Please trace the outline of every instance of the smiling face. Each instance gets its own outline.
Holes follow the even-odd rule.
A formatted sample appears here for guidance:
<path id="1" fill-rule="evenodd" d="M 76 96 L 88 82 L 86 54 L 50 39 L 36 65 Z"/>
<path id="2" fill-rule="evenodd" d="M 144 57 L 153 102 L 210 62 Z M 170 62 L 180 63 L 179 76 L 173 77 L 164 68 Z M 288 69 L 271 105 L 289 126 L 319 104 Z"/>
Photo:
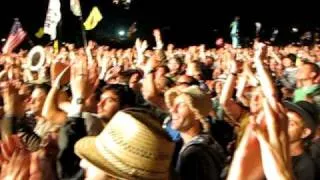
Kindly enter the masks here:
<path id="1" fill-rule="evenodd" d="M 186 95 L 185 95 L 181 94 L 183 95 L 178 96 L 175 98 L 172 106 L 170 109 L 171 116 L 172 118 L 172 122 L 171 127 L 176 130 L 182 132 L 188 131 L 188 130 L 194 126 L 197 121 L 195 118 L 195 115 L 188 105 L 185 100 L 186 99 Z"/>

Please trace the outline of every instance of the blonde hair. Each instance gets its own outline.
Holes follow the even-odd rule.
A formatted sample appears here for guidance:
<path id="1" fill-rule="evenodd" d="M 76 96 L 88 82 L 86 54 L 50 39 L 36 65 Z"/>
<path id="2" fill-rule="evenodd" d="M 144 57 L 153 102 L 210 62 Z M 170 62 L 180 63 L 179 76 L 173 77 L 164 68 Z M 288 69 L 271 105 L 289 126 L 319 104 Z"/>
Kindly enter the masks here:
<path id="1" fill-rule="evenodd" d="M 202 132 L 208 133 L 209 131 L 210 133 L 210 125 L 209 123 L 204 116 L 200 114 L 199 110 L 193 106 L 192 99 L 189 94 L 184 94 L 186 98 L 186 101 L 185 102 L 193 113 L 194 113 L 196 119 L 199 120 L 200 124 L 201 124 Z"/>

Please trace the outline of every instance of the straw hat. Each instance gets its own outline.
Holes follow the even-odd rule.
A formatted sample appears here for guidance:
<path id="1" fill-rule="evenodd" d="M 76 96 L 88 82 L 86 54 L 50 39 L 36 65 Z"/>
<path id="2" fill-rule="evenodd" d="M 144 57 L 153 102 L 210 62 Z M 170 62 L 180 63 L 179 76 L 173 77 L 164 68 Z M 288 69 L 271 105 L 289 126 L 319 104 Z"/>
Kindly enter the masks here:
<path id="1" fill-rule="evenodd" d="M 185 101 L 189 106 L 192 109 L 202 118 L 204 118 L 209 115 L 209 113 L 212 109 L 211 110 L 212 104 L 210 98 L 210 96 L 201 90 L 199 86 L 194 85 L 186 88 L 180 88 L 176 87 L 171 89 L 166 92 L 165 97 L 165 101 L 168 107 L 172 107 L 175 98 L 183 94 L 185 95 L 186 99 Z"/>
<path id="2" fill-rule="evenodd" d="M 168 179 L 169 175 L 169 168 L 174 148 L 174 144 L 170 141 L 168 137 L 161 127 L 161 124 L 157 120 L 144 110 L 131 108 L 121 111 L 114 115 L 114 116 L 101 133 L 96 137 L 85 137 L 79 140 L 75 145 L 75 152 L 78 156 L 87 160 L 107 173 L 111 176 L 120 179 L 144 179 L 157 180 Z"/>

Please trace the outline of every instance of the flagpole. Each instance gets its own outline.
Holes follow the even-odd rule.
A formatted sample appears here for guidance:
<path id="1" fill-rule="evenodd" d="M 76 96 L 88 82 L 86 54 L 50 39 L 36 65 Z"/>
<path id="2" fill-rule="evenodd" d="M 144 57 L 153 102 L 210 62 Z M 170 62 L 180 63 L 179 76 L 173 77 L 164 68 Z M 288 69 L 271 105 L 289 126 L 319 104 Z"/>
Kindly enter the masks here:
<path id="1" fill-rule="evenodd" d="M 84 48 L 87 48 L 88 43 L 87 41 L 86 32 L 84 28 L 84 24 L 83 17 L 82 13 L 81 4 L 80 0 L 78 1 L 80 13 L 79 20 L 81 24 L 80 23 L 81 29 L 82 38 L 83 42 Z"/>
<path id="2" fill-rule="evenodd" d="M 83 21 L 83 17 L 81 12 L 81 16 L 80 14 L 79 18 L 81 25 L 80 24 L 81 28 L 82 40 L 83 40 L 84 48 L 87 48 L 88 43 L 87 42 L 86 34 L 83 23 L 85 23 Z"/>

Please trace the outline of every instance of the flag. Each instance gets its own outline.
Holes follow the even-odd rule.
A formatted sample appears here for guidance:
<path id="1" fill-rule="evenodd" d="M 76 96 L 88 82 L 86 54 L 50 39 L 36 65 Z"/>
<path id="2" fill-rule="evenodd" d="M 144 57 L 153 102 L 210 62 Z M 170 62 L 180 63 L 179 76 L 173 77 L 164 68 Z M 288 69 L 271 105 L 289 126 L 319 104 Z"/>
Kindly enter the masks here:
<path id="1" fill-rule="evenodd" d="M 35 34 L 36 37 L 40 39 L 41 38 L 43 37 L 44 33 L 44 29 L 45 28 L 41 27 L 39 29 Z"/>
<path id="2" fill-rule="evenodd" d="M 50 0 L 47 12 L 46 19 L 44 25 L 44 32 L 45 34 L 49 34 L 51 38 L 51 40 L 54 40 L 56 37 L 57 32 L 56 28 L 61 18 L 60 5 L 60 1 L 58 0 Z"/>
<path id="3" fill-rule="evenodd" d="M 99 10 L 97 6 L 94 6 L 91 11 L 88 17 L 84 23 L 85 30 L 91 30 L 95 28 L 100 21 L 101 21 L 103 17 Z"/>
<path id="4" fill-rule="evenodd" d="M 2 49 L 2 52 L 5 53 L 9 53 L 13 51 L 25 38 L 27 34 L 23 29 L 21 24 L 18 18 L 15 18 L 14 21 L 13 25 L 10 32 L 6 42 Z"/>
<path id="5" fill-rule="evenodd" d="M 74 15 L 77 16 L 82 16 L 81 8 L 79 0 L 70 0 L 70 8 Z"/>
<path id="6" fill-rule="evenodd" d="M 57 40 L 55 40 L 53 46 L 55 55 L 56 54 L 59 52 L 59 41 Z"/>

